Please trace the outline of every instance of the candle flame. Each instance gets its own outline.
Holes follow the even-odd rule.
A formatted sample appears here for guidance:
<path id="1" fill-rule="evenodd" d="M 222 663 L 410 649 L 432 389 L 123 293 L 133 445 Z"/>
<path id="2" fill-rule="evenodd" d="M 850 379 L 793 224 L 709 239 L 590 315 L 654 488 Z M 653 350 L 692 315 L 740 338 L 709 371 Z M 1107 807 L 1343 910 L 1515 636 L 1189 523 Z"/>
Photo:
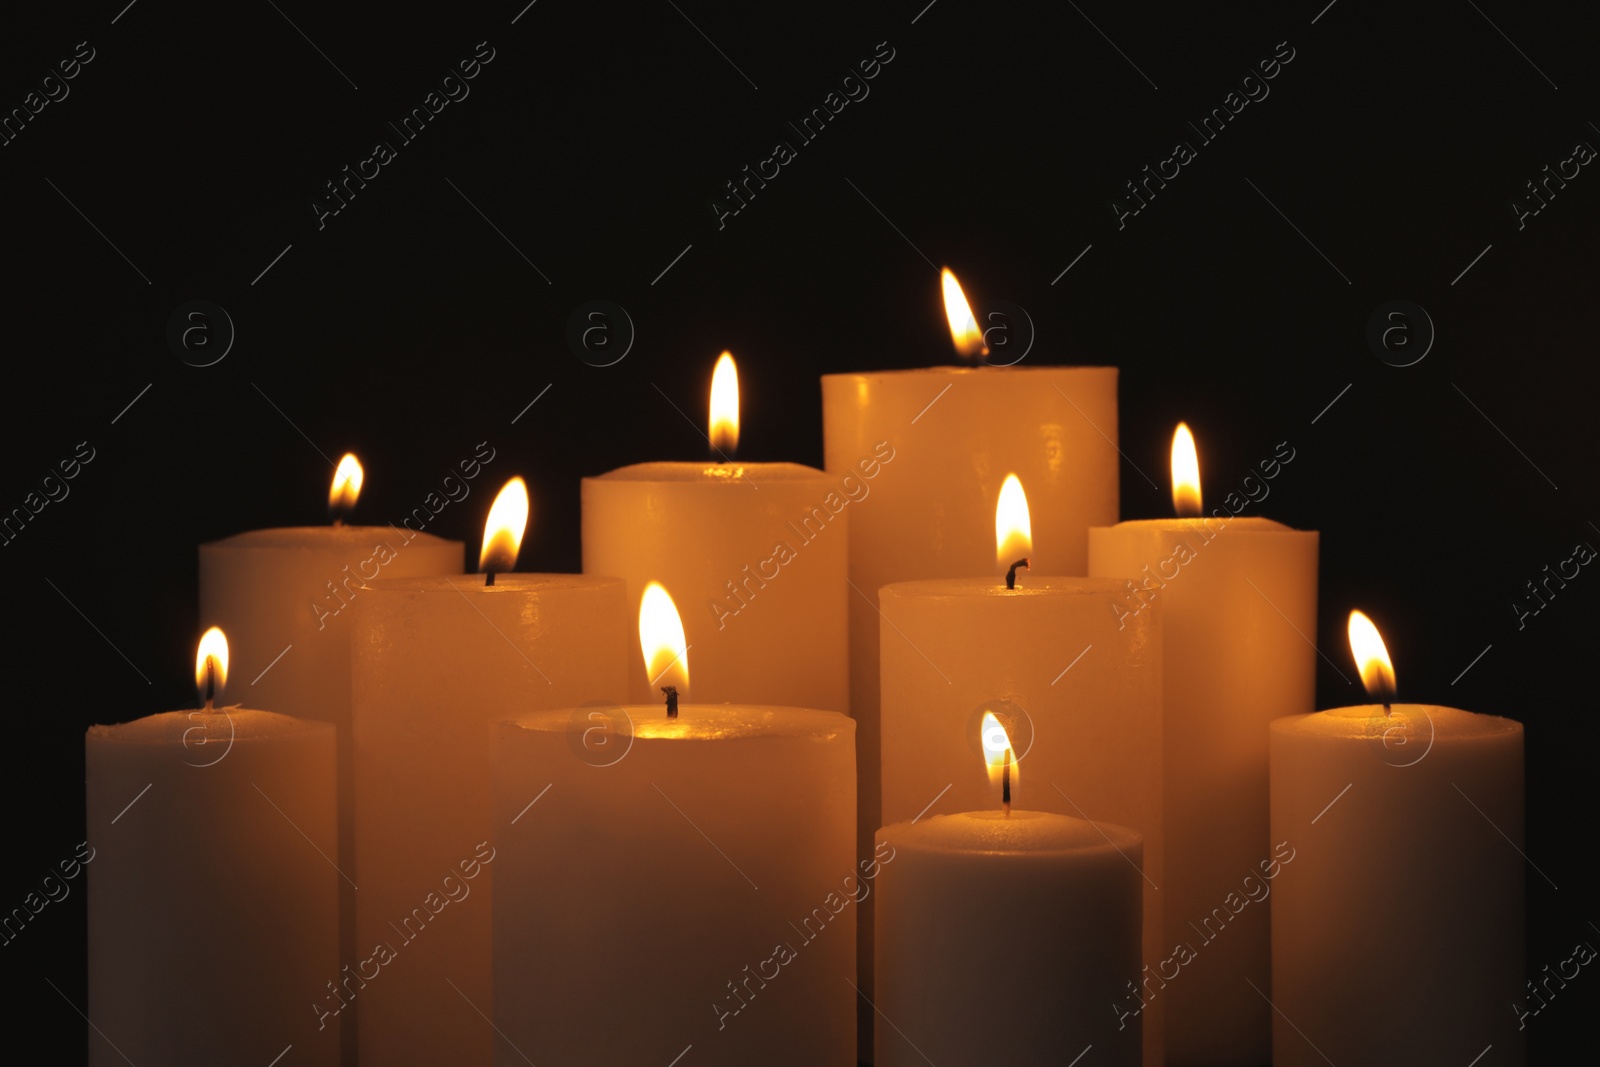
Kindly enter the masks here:
<path id="1" fill-rule="evenodd" d="M 740 411 L 738 379 L 736 366 L 730 352 L 724 351 L 718 359 L 713 372 L 709 403 L 709 435 L 713 449 L 730 457 L 736 452 L 739 438 Z"/>
<path id="2" fill-rule="evenodd" d="M 953 343 L 958 354 L 968 361 L 974 361 L 989 354 L 983 336 L 958 280 L 949 269 L 945 267 L 940 274 L 944 306 Z"/>
<path id="3" fill-rule="evenodd" d="M 996 558 L 1001 572 L 1019 559 L 1029 557 L 1032 552 L 1031 525 L 1030 513 L 1025 493 L 1018 477 L 1013 473 L 1006 476 L 999 494 L 995 512 Z"/>
<path id="4" fill-rule="evenodd" d="M 1171 451 L 1172 498 L 1175 512 L 1178 517 L 1198 517 L 1202 510 L 1201 483 L 1196 445 L 1192 433 L 1185 423 L 1180 422 L 1174 434 Z"/>
<path id="5" fill-rule="evenodd" d="M 640 642 L 650 686 L 658 688 L 675 685 L 681 699 L 687 699 L 689 683 L 686 637 L 680 616 L 671 597 L 661 584 L 653 581 L 647 585 L 641 599 L 639 614 Z"/>
<path id="6" fill-rule="evenodd" d="M 486 521 L 478 571 L 484 573 L 508 571 L 515 567 L 529 517 L 530 507 L 527 485 L 521 477 L 513 477 L 502 488 L 492 505 Z"/>
<path id="7" fill-rule="evenodd" d="M 1006 729 L 992 712 L 986 711 L 983 716 L 981 726 L 981 742 L 991 784 L 999 786 L 1004 770 L 1009 766 L 1013 785 L 1017 780 L 1018 774 L 1015 755 Z"/>
<path id="8" fill-rule="evenodd" d="M 195 677 L 200 699 L 209 704 L 210 700 L 220 695 L 225 685 L 228 673 L 229 653 L 228 643 L 224 633 L 219 627 L 213 626 L 204 632 L 197 646 Z M 211 661 L 214 677 L 213 692 L 208 699 L 207 688 L 207 660 Z"/>
<path id="9" fill-rule="evenodd" d="M 341 524 L 351 513 L 358 499 L 364 481 L 364 470 L 354 453 L 346 453 L 338 463 L 329 489 L 329 511 L 334 523 Z"/>
<path id="10" fill-rule="evenodd" d="M 1350 646 L 1364 685 L 1370 697 L 1387 705 L 1393 701 L 1396 690 L 1396 679 L 1391 659 L 1381 635 L 1373 622 L 1360 610 L 1352 610 L 1348 623 L 1348 633 Z"/>

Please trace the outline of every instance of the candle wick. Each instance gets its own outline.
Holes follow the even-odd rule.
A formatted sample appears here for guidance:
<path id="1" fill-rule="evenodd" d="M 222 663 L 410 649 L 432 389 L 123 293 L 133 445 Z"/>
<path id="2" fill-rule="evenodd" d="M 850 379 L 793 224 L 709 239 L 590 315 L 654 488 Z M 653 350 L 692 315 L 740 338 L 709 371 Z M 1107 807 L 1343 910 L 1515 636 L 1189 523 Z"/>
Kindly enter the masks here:
<path id="1" fill-rule="evenodd" d="M 206 680 L 204 698 L 204 712 L 213 712 L 213 707 L 215 688 L 215 661 L 213 656 L 207 655 L 205 662 Z"/>
<path id="2" fill-rule="evenodd" d="M 1031 569 L 1031 563 L 1030 559 L 1025 557 L 1014 562 L 1010 565 L 1006 575 L 1006 588 L 1009 590 L 1015 590 L 1016 574 L 1018 568 Z"/>
<path id="3" fill-rule="evenodd" d="M 340 517 L 334 517 L 331 524 L 333 528 L 339 528 L 343 527 L 344 523 L 343 519 Z"/>
<path id="4" fill-rule="evenodd" d="M 678 715 L 678 705 L 679 695 L 675 686 L 668 685 L 660 688 L 665 695 L 666 714 L 668 719 L 676 719 Z"/>
<path id="5" fill-rule="evenodd" d="M 1387 719 L 1391 714 L 1391 706 L 1389 702 L 1384 702 L 1383 705 L 1384 714 Z"/>
<path id="6" fill-rule="evenodd" d="M 496 572 L 492 570 L 489 570 L 486 575 L 485 587 L 491 587 L 495 585 L 495 576 Z"/>
<path id="7" fill-rule="evenodd" d="M 1004 814 L 1009 818 L 1011 805 L 1011 775 L 1010 770 L 1012 759 L 1012 750 L 1008 748 L 1005 755 L 1005 761 L 1002 772 L 1002 800 Z"/>

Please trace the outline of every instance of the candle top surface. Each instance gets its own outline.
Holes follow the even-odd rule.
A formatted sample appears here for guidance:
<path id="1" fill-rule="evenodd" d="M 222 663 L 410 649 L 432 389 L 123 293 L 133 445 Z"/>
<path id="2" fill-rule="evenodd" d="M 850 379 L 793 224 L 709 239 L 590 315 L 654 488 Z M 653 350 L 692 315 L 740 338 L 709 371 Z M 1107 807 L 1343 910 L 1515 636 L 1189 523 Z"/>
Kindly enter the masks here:
<path id="1" fill-rule="evenodd" d="M 1113 527 L 1091 527 L 1091 531 L 1098 529 L 1132 530 L 1155 532 L 1234 531 L 1249 533 L 1301 532 L 1284 524 L 1258 516 L 1225 517 L 1221 516 L 1198 516 L 1200 517 L 1141 519 L 1121 521 Z"/>
<path id="2" fill-rule="evenodd" d="M 955 376 L 980 375 L 993 379 L 1003 376 L 1009 378 L 1071 374 L 1118 374 L 1118 368 L 1114 366 L 1080 365 L 1012 365 L 1008 366 L 966 365 L 952 363 L 948 365 L 935 365 L 926 367 L 826 374 L 821 377 L 824 382 L 854 382 L 910 378 L 932 375 L 950 375 Z"/>
<path id="3" fill-rule="evenodd" d="M 1404 729 L 1423 739 L 1447 739 L 1468 741 L 1521 733 L 1524 729 L 1520 722 L 1499 716 L 1471 712 L 1444 706 L 1394 703 L 1387 717 L 1381 704 L 1351 706 L 1277 719 L 1271 723 L 1272 730 L 1323 739 L 1371 741 L 1382 739 L 1396 729 Z"/>
<path id="4" fill-rule="evenodd" d="M 838 712 L 775 706 L 682 703 L 677 719 L 667 719 L 663 705 L 603 705 L 529 713 L 504 722 L 502 728 L 541 732 L 582 734 L 596 725 L 591 713 L 598 712 L 613 718 L 626 713 L 634 740 L 705 741 L 772 738 L 800 738 L 822 741 L 854 736 L 855 721 Z"/>
<path id="5" fill-rule="evenodd" d="M 812 467 L 786 462 L 753 463 L 702 461 L 658 461 L 628 465 L 596 476 L 585 478 L 585 482 L 595 481 L 692 483 L 733 485 L 748 489 L 745 477 L 755 477 L 765 482 L 826 480 L 826 472 Z"/>
<path id="6" fill-rule="evenodd" d="M 229 739 L 242 742 L 328 733 L 333 730 L 333 724 L 307 720 L 268 711 L 226 705 L 209 712 L 199 709 L 158 713 L 125 723 L 89 726 L 86 736 L 93 741 L 134 744 L 165 744 L 195 746 L 201 736 L 208 742 Z"/>
<path id="7" fill-rule="evenodd" d="M 1064 815 L 1034 811 L 1014 810 L 1009 814 L 996 810 L 935 816 L 915 823 L 899 823 L 881 831 L 898 848 L 941 853 L 1074 854 L 1097 853 L 1138 848 L 1143 838 L 1131 829 L 1107 823 L 1095 823 Z"/>
<path id="8" fill-rule="evenodd" d="M 202 549 L 211 548 L 282 550 L 329 549 L 371 550 L 378 542 L 401 541 L 396 551 L 408 545 L 459 546 L 463 543 L 424 533 L 396 529 L 392 526 L 335 526 L 330 525 L 269 528 L 243 532 L 202 545 Z"/>
<path id="9" fill-rule="evenodd" d="M 892 583 L 880 588 L 880 597 L 913 598 L 1014 598 L 1080 596 L 1102 598 L 1108 595 L 1121 596 L 1127 584 L 1124 579 L 1033 575 L 1032 571 L 1018 570 L 1015 589 L 1006 589 L 1004 576 L 960 578 L 922 579 Z"/>
<path id="10" fill-rule="evenodd" d="M 564 573 L 498 572 L 492 586 L 486 584 L 486 575 L 481 573 L 377 578 L 364 582 L 364 588 L 382 592 L 463 595 L 511 595 L 601 588 L 625 584 L 622 578 Z"/>

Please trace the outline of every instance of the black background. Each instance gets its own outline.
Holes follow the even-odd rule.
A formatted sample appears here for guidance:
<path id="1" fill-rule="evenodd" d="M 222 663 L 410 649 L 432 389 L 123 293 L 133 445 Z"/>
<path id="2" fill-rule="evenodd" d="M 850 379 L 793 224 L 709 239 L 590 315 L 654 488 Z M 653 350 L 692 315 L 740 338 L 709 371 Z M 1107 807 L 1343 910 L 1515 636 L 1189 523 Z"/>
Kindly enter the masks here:
<path id="1" fill-rule="evenodd" d="M 741 459 L 822 462 L 819 373 L 951 362 L 935 265 L 954 268 L 979 306 L 1005 299 L 1026 309 L 1038 332 L 1027 362 L 1119 365 L 1124 517 L 1168 515 L 1166 452 L 1175 421 L 1195 427 L 1208 484 L 1220 495 L 1286 439 L 1298 452 L 1258 512 L 1322 534 L 1319 705 L 1357 702 L 1343 621 L 1353 605 L 1375 616 L 1395 656 L 1403 698 L 1510 715 L 1528 726 L 1528 976 L 1600 937 L 1595 925 L 1593 757 L 1600 735 L 1591 680 L 1600 579 L 1586 568 L 1520 629 L 1512 600 L 1583 541 L 1600 547 L 1591 363 L 1600 178 L 1590 164 L 1519 230 L 1510 202 L 1580 141 L 1598 146 L 1593 17 L 1554 3 L 1191 5 L 834 4 L 588 3 L 525 0 L 436 6 L 244 4 L 116 0 L 7 13 L 0 39 L 0 108 L 8 111 L 84 39 L 96 56 L 1 154 L 6 371 L 0 510 L 10 511 L 85 439 L 96 458 L 0 552 L 8 608 L 3 911 L 18 905 L 83 837 L 83 728 L 191 704 L 198 543 L 250 528 L 323 522 L 329 459 L 353 448 L 369 472 L 358 521 L 399 521 L 484 439 L 499 451 L 488 481 L 525 474 L 536 512 L 522 570 L 579 568 L 578 478 L 634 461 L 698 457 L 709 366 L 723 347 L 739 357 L 745 420 Z M 82 882 L 0 951 L 13 1011 L 67 1063 L 85 1046 Z M 1583 973 L 1527 1023 L 1534 1062 L 1593 1046 L 1580 1022 L 1600 1001 L 1600 980 Z M 224 306 L 238 332 L 227 358 L 203 370 L 182 363 L 165 340 L 169 315 L 192 298 Z M 586 366 L 566 343 L 568 314 L 597 297 L 626 307 L 638 339 L 616 366 Z M 1420 364 L 1387 366 L 1364 339 L 1369 314 L 1395 298 L 1426 307 L 1438 337 Z M 482 40 L 496 57 L 414 142 L 401 146 L 385 124 L 413 107 Z M 885 40 L 895 56 L 813 143 L 800 144 L 789 128 Z M 1286 40 L 1295 57 L 1210 145 L 1187 129 Z M 1120 230 L 1110 200 L 1184 138 L 1199 156 Z M 709 201 L 785 139 L 799 156 L 720 229 Z M 310 202 L 384 138 L 398 157 L 319 229 Z M 476 491 L 429 530 L 474 542 L 491 495 Z M 1370 888 L 1377 907 L 1407 891 L 1378 877 Z M 1519 921 L 1485 901 L 1485 925 Z"/>

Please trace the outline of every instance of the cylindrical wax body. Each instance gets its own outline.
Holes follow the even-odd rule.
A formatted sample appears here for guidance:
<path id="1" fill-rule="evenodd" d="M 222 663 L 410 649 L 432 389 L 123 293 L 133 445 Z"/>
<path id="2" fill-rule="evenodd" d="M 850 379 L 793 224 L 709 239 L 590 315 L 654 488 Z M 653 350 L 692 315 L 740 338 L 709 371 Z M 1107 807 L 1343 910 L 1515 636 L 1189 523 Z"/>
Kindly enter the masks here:
<path id="1" fill-rule="evenodd" d="M 1170 951 L 1162 925 L 1162 750 L 1162 659 L 1158 608 L 1119 623 L 1111 608 L 1122 599 L 1123 583 L 1115 580 L 1045 577 L 1029 571 L 1008 591 L 1000 579 L 942 579 L 897 583 L 881 589 L 882 641 L 883 811 L 888 822 L 910 821 L 923 814 L 977 809 L 993 801 L 990 782 L 971 771 L 982 764 L 981 729 L 984 710 L 996 712 L 1017 755 L 1019 795 L 1028 808 L 1130 827 L 1143 838 L 1143 958 L 1153 971 Z M 1114 1003 L 1130 1014 L 1128 1025 L 1143 1025 L 1145 1058 L 1150 1067 L 1162 1067 L 1162 998 L 1147 999 L 1147 1008 L 1122 987 Z"/>
<path id="2" fill-rule="evenodd" d="M 98 1032 L 89 1036 L 89 1062 L 96 1067 L 133 1063 L 207 1067 L 220 1063 L 269 1062 L 292 1044 L 299 1062 L 328 1066 L 340 1062 L 339 1019 L 319 1008 L 340 976 L 334 727 L 264 711 L 228 707 L 209 712 L 167 712 L 120 725 L 90 727 L 86 738 L 89 974 L 87 1014 Z"/>
<path id="3" fill-rule="evenodd" d="M 406 577 L 462 573 L 463 544 L 392 526 L 327 526 L 267 529 L 247 532 L 200 546 L 200 626 L 220 626 L 228 637 L 234 692 L 247 692 L 250 703 L 299 717 L 334 724 L 337 739 L 340 867 L 348 872 L 354 869 L 352 736 L 350 722 L 351 604 L 365 582 L 378 577 Z M 354 964 L 367 951 L 355 943 L 355 889 L 341 879 L 341 962 Z M 356 1027 L 344 1027 L 346 1067 L 354 1063 Z"/>
<path id="4" fill-rule="evenodd" d="M 1017 473 L 1025 489 L 1039 546 L 1032 559 L 1039 574 L 1085 574 L 1087 527 L 1115 522 L 1119 514 L 1117 369 L 1113 367 L 1017 367 L 953 367 L 826 375 L 822 378 L 825 468 L 861 498 L 852 508 L 850 559 L 850 709 L 858 724 L 861 774 L 857 847 L 865 856 L 883 819 L 880 799 L 879 640 L 878 589 L 891 582 L 995 573 L 994 509 L 1005 475 Z M 863 988 L 871 996 L 871 902 L 862 917 Z M 873 1015 L 863 1006 L 864 1035 Z M 871 1055 L 871 1041 L 864 1041 L 863 1059 Z"/>
<path id="5" fill-rule="evenodd" d="M 1092 1046 L 1095 1063 L 1132 1067 L 1141 1064 L 1140 1026 L 1126 1024 L 1109 1008 L 1139 968 L 1141 916 L 1140 837 L 1130 829 L 1047 813 L 984 811 L 942 816 L 885 827 L 876 837 L 882 852 L 876 934 L 878 1010 L 892 1024 L 876 1027 L 877 1067 L 912 1067 L 929 1064 L 1070 1064 Z"/>
<path id="6" fill-rule="evenodd" d="M 390 1065 L 487 1065 L 493 1058 L 494 1033 L 478 1012 L 491 1012 L 492 743 L 495 723 L 519 711 L 621 697 L 627 686 L 629 624 L 621 580 L 569 575 L 501 574 L 490 588 L 482 576 L 377 581 L 355 599 L 353 722 L 355 736 L 357 939 L 382 966 L 356 997 L 362 1059 Z"/>
<path id="7" fill-rule="evenodd" d="M 676 602 L 691 649 L 690 695 L 696 702 L 778 703 L 840 711 L 848 708 L 846 569 L 850 500 L 838 479 L 813 468 L 787 463 L 736 464 L 645 463 L 582 480 L 583 572 L 624 578 L 634 611 L 648 582 L 659 581 Z M 660 698 L 641 661 L 632 666 L 631 700 L 650 702 Z"/>
<path id="8" fill-rule="evenodd" d="M 671 1061 L 692 1044 L 695 1063 L 736 1067 L 754 1064 L 800 1067 L 849 1067 L 855 1063 L 855 915 L 877 872 L 854 861 L 854 723 L 839 713 L 776 707 L 685 704 L 671 721 L 658 704 L 531 714 L 500 726 L 495 748 L 495 1022 L 506 1038 L 496 1063 L 567 1067 Z"/>
<path id="9" fill-rule="evenodd" d="M 1126 579 L 1125 595 L 1112 611 L 1119 626 L 1159 609 L 1163 625 L 1165 924 L 1169 946 L 1199 943 L 1177 978 L 1145 986 L 1145 997 L 1167 997 L 1166 1056 L 1175 1065 L 1261 1063 L 1269 1058 L 1272 1008 L 1249 985 L 1267 988 L 1270 958 L 1268 905 L 1254 904 L 1234 914 L 1220 934 L 1205 922 L 1268 859 L 1267 726 L 1274 718 L 1309 711 L 1314 705 L 1318 533 L 1293 530 L 1267 519 L 1224 518 L 1133 521 L 1089 530 L 1089 567 L 1094 576 Z"/>
<path id="10" fill-rule="evenodd" d="M 1444 1062 L 1470 1062 L 1492 1044 L 1495 1063 L 1521 1065 L 1526 1052 L 1517 1006 L 1530 1000 L 1524 986 L 1523 727 L 1513 720 L 1437 706 L 1395 704 L 1387 717 L 1379 705 L 1343 708 L 1277 720 L 1270 728 L 1272 840 L 1286 842 L 1292 854 L 1272 885 L 1272 949 L 1273 1059 L 1278 1067 L 1346 1063 L 1386 1067 Z"/>

